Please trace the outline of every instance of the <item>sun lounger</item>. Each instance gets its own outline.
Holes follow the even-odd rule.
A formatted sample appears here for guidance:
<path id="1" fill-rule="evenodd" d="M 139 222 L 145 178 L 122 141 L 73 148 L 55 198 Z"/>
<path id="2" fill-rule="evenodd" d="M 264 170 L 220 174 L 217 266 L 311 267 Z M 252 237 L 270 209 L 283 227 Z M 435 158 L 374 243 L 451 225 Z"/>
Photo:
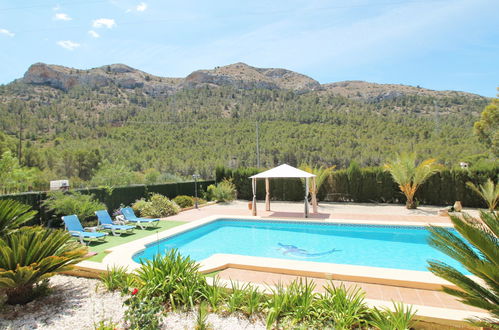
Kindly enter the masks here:
<path id="1" fill-rule="evenodd" d="M 94 241 L 105 241 L 106 233 L 98 232 L 93 232 L 85 231 L 81 223 L 76 215 L 71 215 L 67 216 L 63 216 L 62 219 L 64 223 L 66 228 L 72 236 L 79 238 L 80 242 L 84 245 L 87 240 L 89 244 Z"/>
<path id="2" fill-rule="evenodd" d="M 124 233 L 128 234 L 133 232 L 133 230 L 137 227 L 130 225 L 122 225 L 114 224 L 109 214 L 106 210 L 100 210 L 95 212 L 96 215 L 98 219 L 99 227 L 106 230 L 110 230 L 114 237 L 115 236 L 119 236 Z"/>
<path id="3" fill-rule="evenodd" d="M 140 218 L 136 216 L 132 208 L 128 207 L 126 207 L 121 209 L 122 215 L 123 215 L 125 220 L 132 223 L 137 224 L 141 229 L 145 229 L 146 226 L 152 227 L 153 226 L 158 226 L 159 224 L 159 219 Z"/>

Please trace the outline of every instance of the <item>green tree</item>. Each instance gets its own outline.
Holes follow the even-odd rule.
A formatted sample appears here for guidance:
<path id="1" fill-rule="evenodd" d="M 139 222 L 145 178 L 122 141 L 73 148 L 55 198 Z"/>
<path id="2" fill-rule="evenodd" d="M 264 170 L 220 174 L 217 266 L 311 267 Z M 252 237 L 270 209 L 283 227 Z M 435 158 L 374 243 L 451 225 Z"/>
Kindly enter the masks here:
<path id="1" fill-rule="evenodd" d="M 17 158 L 9 151 L 5 151 L 0 159 L 0 192 L 6 193 L 22 191 L 27 191 L 40 174 L 40 170 L 34 168 L 22 167 L 20 166 Z"/>
<path id="2" fill-rule="evenodd" d="M 145 182 L 147 184 L 153 184 L 158 183 L 158 181 L 161 175 L 161 173 L 157 170 L 153 168 L 149 168 L 151 169 L 147 169 L 144 174 Z"/>
<path id="3" fill-rule="evenodd" d="M 103 165 L 96 173 L 94 177 L 92 178 L 91 183 L 96 186 L 108 186 L 112 187 L 129 185 L 134 181 L 135 174 L 123 165 L 113 164 L 107 164 Z"/>
<path id="4" fill-rule="evenodd" d="M 474 127 L 475 132 L 483 143 L 490 149 L 493 155 L 499 156 L 499 98 L 494 98 L 489 105 L 487 105 L 481 114 L 479 121 L 475 122 Z"/>
<path id="5" fill-rule="evenodd" d="M 428 269 L 434 274 L 456 285 L 459 290 L 444 286 L 443 291 L 456 297 L 462 302 L 488 311 L 495 320 L 481 320 L 487 323 L 498 323 L 499 318 L 499 218 L 496 212 L 480 211 L 480 219 L 476 219 L 466 214 L 450 217 L 455 229 L 460 235 L 456 234 L 452 230 L 442 227 L 430 226 L 429 230 L 431 234 L 429 244 L 459 262 L 469 272 L 479 278 L 480 282 L 465 275 L 460 271 L 444 262 L 431 260 Z"/>
<path id="6" fill-rule="evenodd" d="M 402 154 L 397 154 L 395 159 L 385 164 L 384 168 L 389 171 L 392 177 L 406 197 L 407 198 L 406 205 L 407 209 L 413 209 L 417 208 L 414 196 L 419 186 L 425 182 L 429 177 L 441 170 L 441 165 L 437 164 L 435 159 L 427 159 L 418 164 L 416 161 L 416 153 L 400 153 Z"/>
<path id="7" fill-rule="evenodd" d="M 92 150 L 85 149 L 75 151 L 75 157 L 77 172 L 77 176 L 83 180 L 90 180 L 94 173 L 98 168 L 102 159 L 101 155 L 98 149 L 90 149 Z"/>
<path id="8" fill-rule="evenodd" d="M 93 194 L 88 195 L 77 192 L 65 193 L 60 191 L 49 192 L 47 199 L 44 200 L 42 204 L 48 209 L 53 211 L 59 215 L 70 215 L 75 214 L 82 220 L 89 218 L 94 216 L 94 212 L 99 210 L 106 209 L 105 205 L 97 200 Z"/>
<path id="9" fill-rule="evenodd" d="M 466 185 L 484 199 L 487 204 L 490 211 L 494 211 L 496 208 L 499 201 L 499 184 L 495 185 L 493 180 L 489 178 L 485 184 L 477 186 L 471 182 L 467 182 Z"/>
<path id="10" fill-rule="evenodd" d="M 326 167 L 322 166 L 318 167 L 313 167 L 307 164 L 300 166 L 300 169 L 312 174 L 316 175 L 315 180 L 315 184 L 310 184 L 309 191 L 312 197 L 312 204 L 314 209 L 313 212 L 316 213 L 317 211 L 316 207 L 317 203 L 317 195 L 321 187 L 324 183 L 331 175 L 335 167 L 336 166 Z"/>

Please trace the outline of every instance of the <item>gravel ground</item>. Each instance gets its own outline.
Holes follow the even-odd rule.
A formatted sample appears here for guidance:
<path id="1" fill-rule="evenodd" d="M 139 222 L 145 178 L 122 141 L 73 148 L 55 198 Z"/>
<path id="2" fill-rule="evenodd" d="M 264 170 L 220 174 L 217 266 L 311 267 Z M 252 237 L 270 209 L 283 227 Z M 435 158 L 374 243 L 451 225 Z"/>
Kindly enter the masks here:
<path id="1" fill-rule="evenodd" d="M 49 295 L 22 306 L 12 306 L 6 305 L 0 306 L 0 329 L 74 329 L 94 329 L 94 324 L 102 320 L 115 322 L 122 326 L 123 315 L 125 310 L 122 306 L 123 300 L 127 297 L 121 297 L 120 293 L 110 293 L 101 288 L 99 280 L 57 275 L 49 279 L 52 291 Z M 209 314 L 207 321 L 213 329 L 265 329 L 265 324 L 260 320 L 253 322 L 242 316 L 236 315 L 226 317 L 213 314 Z M 162 329 L 193 329 L 196 319 L 196 313 L 169 313 L 162 320 Z"/>
<path id="2" fill-rule="evenodd" d="M 264 321 L 259 320 L 252 323 L 248 321 L 246 317 L 238 315 L 226 316 L 222 316 L 215 314 L 210 314 L 207 318 L 207 324 L 213 329 L 228 329 L 232 330 L 237 329 L 255 330 L 266 329 Z M 192 312 L 190 313 L 169 313 L 162 321 L 162 330 L 171 329 L 194 329 L 197 316 L 197 312 Z"/>
<path id="3" fill-rule="evenodd" d="M 22 306 L 18 305 L 14 306 L 5 305 L 0 312 L 0 329 L 93 329 L 95 323 L 105 319 L 117 322 L 122 319 L 124 310 L 122 306 L 123 299 L 119 293 L 104 292 L 99 286 L 100 281 L 91 279 L 56 275 L 50 279 L 52 290 L 51 294 Z"/>

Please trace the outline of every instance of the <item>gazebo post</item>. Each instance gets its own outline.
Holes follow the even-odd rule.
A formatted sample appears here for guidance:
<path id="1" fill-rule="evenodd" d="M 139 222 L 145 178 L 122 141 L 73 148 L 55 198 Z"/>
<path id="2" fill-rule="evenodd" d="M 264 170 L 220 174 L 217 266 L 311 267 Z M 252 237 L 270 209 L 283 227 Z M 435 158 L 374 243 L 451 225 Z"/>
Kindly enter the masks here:
<path id="1" fill-rule="evenodd" d="M 253 201 L 252 199 L 252 215 L 255 216 L 257 215 L 257 211 L 256 196 L 256 178 L 253 178 L 252 181 Z"/>
<path id="2" fill-rule="evenodd" d="M 309 216 L 309 207 L 308 202 L 309 184 L 309 177 L 305 178 L 306 185 L 305 186 L 305 191 L 304 208 L 305 218 L 308 218 Z"/>
<path id="3" fill-rule="evenodd" d="M 318 213 L 317 193 L 316 182 L 316 177 L 312 177 L 312 193 L 311 191 L 312 201 L 313 212 L 314 214 Z"/>
<path id="4" fill-rule="evenodd" d="M 266 196 L 266 201 L 265 199 L 266 205 L 266 211 L 270 211 L 270 191 L 269 182 L 269 178 L 265 178 Z"/>

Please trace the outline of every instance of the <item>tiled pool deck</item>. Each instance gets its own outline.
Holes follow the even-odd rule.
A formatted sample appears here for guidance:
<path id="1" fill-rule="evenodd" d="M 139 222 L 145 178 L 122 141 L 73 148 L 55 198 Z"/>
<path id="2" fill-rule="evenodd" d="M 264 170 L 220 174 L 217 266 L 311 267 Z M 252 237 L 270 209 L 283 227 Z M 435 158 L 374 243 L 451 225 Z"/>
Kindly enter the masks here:
<path id="1" fill-rule="evenodd" d="M 415 210 L 407 210 L 403 205 L 383 204 L 351 203 L 323 203 L 319 203 L 318 214 L 314 214 L 310 213 L 310 218 L 316 220 L 325 219 L 367 220 L 412 223 L 450 223 L 449 217 L 444 216 L 438 216 L 438 210 L 443 207 L 426 206 L 422 206 Z M 188 221 L 192 221 L 214 215 L 218 215 L 251 216 L 251 212 L 248 208 L 248 202 L 242 201 L 236 201 L 229 204 L 218 204 L 182 212 L 179 214 L 168 218 L 168 220 Z M 265 218 L 303 218 L 303 204 L 299 202 L 271 202 L 271 211 L 265 211 L 265 206 L 263 202 L 259 202 L 257 205 L 258 216 Z M 477 215 L 478 211 L 474 209 L 464 210 L 473 215 Z"/>

